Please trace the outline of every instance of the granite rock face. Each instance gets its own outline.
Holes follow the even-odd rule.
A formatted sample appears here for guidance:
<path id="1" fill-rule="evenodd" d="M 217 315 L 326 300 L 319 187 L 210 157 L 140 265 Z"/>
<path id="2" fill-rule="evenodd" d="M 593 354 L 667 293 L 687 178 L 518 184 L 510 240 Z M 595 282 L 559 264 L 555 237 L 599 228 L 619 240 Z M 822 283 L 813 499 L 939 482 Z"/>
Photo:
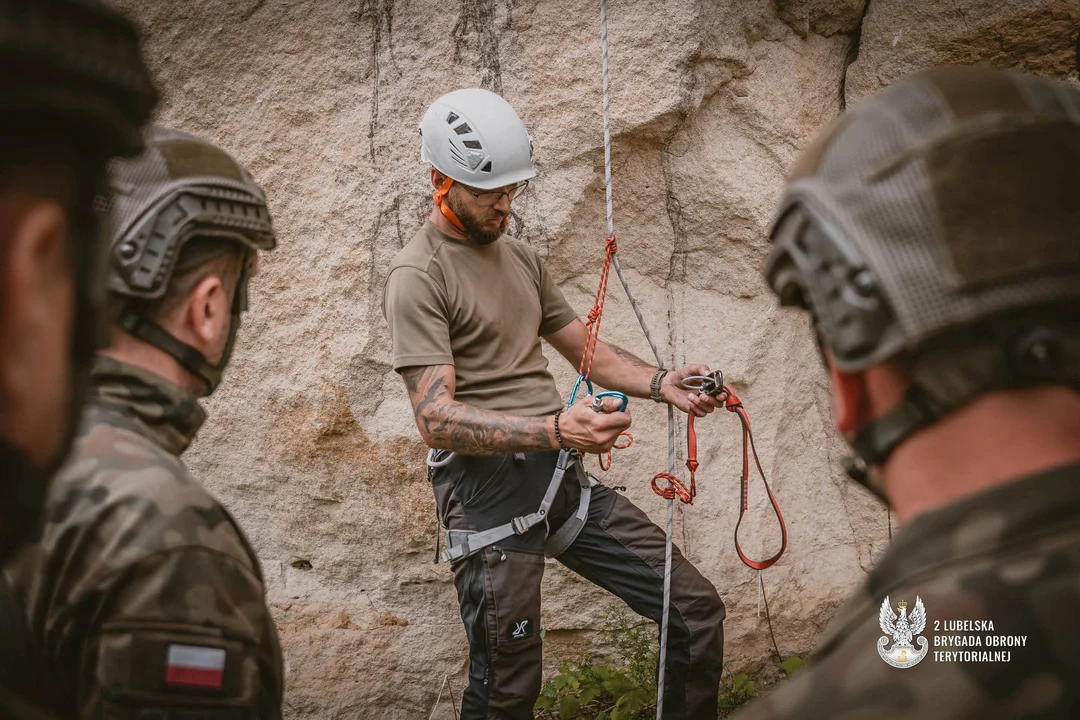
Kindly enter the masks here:
<path id="1" fill-rule="evenodd" d="M 119 0 L 145 31 L 145 49 L 164 94 L 158 121 L 210 138 L 246 164 L 267 191 L 280 238 L 279 249 L 264 258 L 232 366 L 209 406 L 211 418 L 187 458 L 195 473 L 233 511 L 259 551 L 288 660 L 287 718 L 428 718 L 450 718 L 464 683 L 467 648 L 449 567 L 432 564 L 436 520 L 406 393 L 390 366 L 388 333 L 380 311 L 383 271 L 430 210 L 430 192 L 419 156 L 417 125 L 427 103 L 451 88 L 478 85 L 500 92 L 517 108 L 536 140 L 537 179 L 515 206 L 511 231 L 539 249 L 575 308 L 588 312 L 602 259 L 605 228 L 598 5 L 564 0 L 461 0 L 436 4 L 409 0 L 198 0 L 186 3 Z M 1075 0 L 673 0 L 664 4 L 610 0 L 609 20 L 615 226 L 624 267 L 667 363 L 705 362 L 724 370 L 753 419 L 758 452 L 782 504 L 790 532 L 789 553 L 763 576 L 780 653 L 806 655 L 835 610 L 886 548 L 891 528 L 886 509 L 844 478 L 837 465 L 844 445 L 833 431 L 825 377 L 804 317 L 779 310 L 760 278 L 768 228 L 787 168 L 817 130 L 854 101 L 911 71 L 942 62 L 990 62 L 1075 80 L 1078 6 Z M 760 670 L 773 654 L 755 572 L 739 563 L 732 541 L 739 501 L 740 435 L 736 417 L 723 413 L 699 424 L 699 501 L 675 510 L 675 540 L 714 583 L 727 604 L 726 655 L 737 669 Z M 546 666 L 587 648 L 604 652 L 597 629 L 619 602 L 551 562 L 545 580 Z M 634 446 L 619 453 L 606 477 L 663 524 L 666 504 L 649 490 L 648 479 L 667 464 L 666 415 L 653 403 L 635 402 Z M 601 335 L 643 357 L 652 356 L 621 289 L 613 282 Z M 760 484 L 751 484 L 751 507 L 739 537 L 751 557 L 772 554 L 779 535 Z M 575 371 L 559 361 L 556 380 L 567 393 Z M 681 468 L 685 425 L 678 422 L 676 443 Z"/>

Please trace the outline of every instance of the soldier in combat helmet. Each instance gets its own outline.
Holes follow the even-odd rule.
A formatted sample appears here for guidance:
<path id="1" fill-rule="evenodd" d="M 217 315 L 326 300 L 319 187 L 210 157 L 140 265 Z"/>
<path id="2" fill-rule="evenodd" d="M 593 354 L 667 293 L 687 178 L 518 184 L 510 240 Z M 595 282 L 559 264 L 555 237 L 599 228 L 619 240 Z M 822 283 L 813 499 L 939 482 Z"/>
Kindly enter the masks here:
<path id="1" fill-rule="evenodd" d="M 0 0 L 0 213 L 0 563 L 40 530 L 49 479 L 68 453 L 82 403 L 92 352 L 100 339 L 105 243 L 92 209 L 104 182 L 106 163 L 111 156 L 137 153 L 141 146 L 141 128 L 148 119 L 158 96 L 141 57 L 138 35 L 127 19 L 91 0 Z M 0 717 L 44 718 L 25 705 L 19 673 L 27 636 L 22 617 L 0 580 Z"/>
<path id="2" fill-rule="evenodd" d="M 94 345 L 98 340 L 105 277 L 99 261 L 105 249 L 93 211 L 94 198 L 103 187 L 106 163 L 111 156 L 139 152 L 142 128 L 158 97 L 141 58 L 137 33 L 126 19 L 95 2 L 70 0 L 0 0 L 0 215 L 0 469 L 0 561 L 38 527 L 47 480 L 68 452 Z"/>
<path id="3" fill-rule="evenodd" d="M 263 579 L 256 554 L 231 516 L 188 471 L 180 459 L 206 417 L 196 398 L 214 392 L 227 365 L 246 304 L 248 280 L 257 268 L 258 252 L 272 249 L 277 243 L 263 192 L 246 171 L 221 149 L 186 133 L 152 126 L 146 133 L 146 151 L 135 160 L 117 160 L 109 171 L 113 193 L 108 219 L 110 241 L 108 290 L 112 340 L 93 362 L 88 403 L 71 460 L 59 471 L 48 497 L 47 520 L 40 539 L 19 551 L 3 569 L 31 635 L 33 656 L 25 665 L 40 670 L 27 680 L 39 691 L 38 700 L 64 718 L 280 718 L 283 688 L 282 653 L 266 602 Z"/>
<path id="4" fill-rule="evenodd" d="M 740 718 L 1072 718 L 1080 704 L 1080 620 L 1080 235 L 1080 94 L 1075 87 L 1013 71 L 980 67 L 945 67 L 923 72 L 880 92 L 844 115 L 815 141 L 795 165 L 775 227 L 765 276 L 783 304 L 808 308 L 829 373 L 837 426 L 854 449 L 847 472 L 889 504 L 904 526 L 856 596 L 838 611 L 810 667 L 739 714 Z M 957 653 L 957 659 L 933 654 L 950 622 L 977 629 L 971 634 L 990 642 L 964 650 L 994 650 L 993 635 L 1025 638 L 1006 655 Z M 875 647 L 889 635 L 904 648 L 891 658 Z M 918 647 L 908 642 L 906 609 Z M 893 630 L 893 602 L 901 613 Z"/>

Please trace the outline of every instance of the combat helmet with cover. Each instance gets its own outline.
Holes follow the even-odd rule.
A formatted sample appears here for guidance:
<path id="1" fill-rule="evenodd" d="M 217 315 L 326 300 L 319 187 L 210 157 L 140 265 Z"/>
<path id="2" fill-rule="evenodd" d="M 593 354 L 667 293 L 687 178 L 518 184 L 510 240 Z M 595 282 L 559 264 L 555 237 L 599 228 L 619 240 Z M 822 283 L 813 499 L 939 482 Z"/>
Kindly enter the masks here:
<path id="1" fill-rule="evenodd" d="M 208 394 L 216 388 L 232 351 L 242 312 L 247 309 L 247 287 L 253 253 L 275 248 L 276 239 L 264 193 L 248 172 L 223 150 L 195 136 L 176 130 L 151 125 L 146 131 L 146 151 L 135 159 L 115 161 L 110 168 L 111 202 L 107 219 L 110 241 L 108 291 L 122 301 L 113 321 L 132 335 L 163 350 L 206 384 Z M 166 295 L 172 277 L 209 261 L 232 247 L 240 247 L 246 257 L 234 296 L 230 334 L 222 359 L 212 365 L 202 353 L 170 334 L 139 308 Z M 184 254 L 186 245 L 194 239 L 213 240 L 207 251 Z"/>
<path id="2" fill-rule="evenodd" d="M 846 468 L 855 479 L 867 484 L 867 466 L 882 464 L 903 440 L 982 394 L 999 389 L 1049 384 L 1080 386 L 1080 90 L 1065 83 L 1033 77 L 1017 71 L 982 67 L 943 67 L 924 72 L 886 88 L 854 107 L 820 135 L 795 164 L 771 233 L 773 248 L 764 272 L 782 303 L 810 308 L 822 343 L 840 371 L 856 372 L 889 360 L 902 365 L 914 381 L 902 404 L 857 432 Z"/>

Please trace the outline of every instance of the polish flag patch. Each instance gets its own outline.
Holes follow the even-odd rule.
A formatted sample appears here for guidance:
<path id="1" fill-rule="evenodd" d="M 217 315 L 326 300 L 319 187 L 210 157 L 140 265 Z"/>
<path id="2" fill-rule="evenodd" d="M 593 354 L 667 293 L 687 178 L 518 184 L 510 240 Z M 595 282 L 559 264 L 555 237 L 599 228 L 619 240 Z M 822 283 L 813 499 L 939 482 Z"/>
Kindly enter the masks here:
<path id="1" fill-rule="evenodd" d="M 172 644 L 167 646 L 166 685 L 222 689 L 223 680 L 226 657 L 226 649 L 217 648 Z"/>

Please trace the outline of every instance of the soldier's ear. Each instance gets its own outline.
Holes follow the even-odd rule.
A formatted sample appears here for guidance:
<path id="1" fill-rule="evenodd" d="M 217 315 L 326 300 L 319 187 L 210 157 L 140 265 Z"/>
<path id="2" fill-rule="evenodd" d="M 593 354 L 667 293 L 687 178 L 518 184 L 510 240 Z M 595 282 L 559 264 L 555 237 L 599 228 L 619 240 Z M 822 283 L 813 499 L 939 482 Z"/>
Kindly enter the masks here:
<path id="1" fill-rule="evenodd" d="M 220 278 L 214 273 L 209 273 L 196 284 L 190 293 L 185 312 L 185 324 L 194 341 L 190 343 L 209 358 L 223 346 L 222 338 L 227 335 L 231 320 L 231 300 Z"/>
<path id="2" fill-rule="evenodd" d="M 829 371 L 834 418 L 837 429 L 849 439 L 853 437 L 863 425 L 869 421 L 869 400 L 864 373 L 848 373 L 837 369 L 830 352 L 825 350 L 826 365 Z"/>
<path id="3" fill-rule="evenodd" d="M 12 417 L 22 417 L 17 427 L 10 428 L 14 434 L 8 438 L 27 449 L 35 461 L 44 462 L 52 455 L 60 438 L 56 417 L 66 404 L 67 383 L 56 381 L 70 374 L 70 353 L 66 348 L 73 320 L 74 270 L 67 234 L 66 215 L 61 205 L 54 200 L 29 199 L 25 196 L 6 195 L 0 198 L 0 346 L 0 401 Z"/>

